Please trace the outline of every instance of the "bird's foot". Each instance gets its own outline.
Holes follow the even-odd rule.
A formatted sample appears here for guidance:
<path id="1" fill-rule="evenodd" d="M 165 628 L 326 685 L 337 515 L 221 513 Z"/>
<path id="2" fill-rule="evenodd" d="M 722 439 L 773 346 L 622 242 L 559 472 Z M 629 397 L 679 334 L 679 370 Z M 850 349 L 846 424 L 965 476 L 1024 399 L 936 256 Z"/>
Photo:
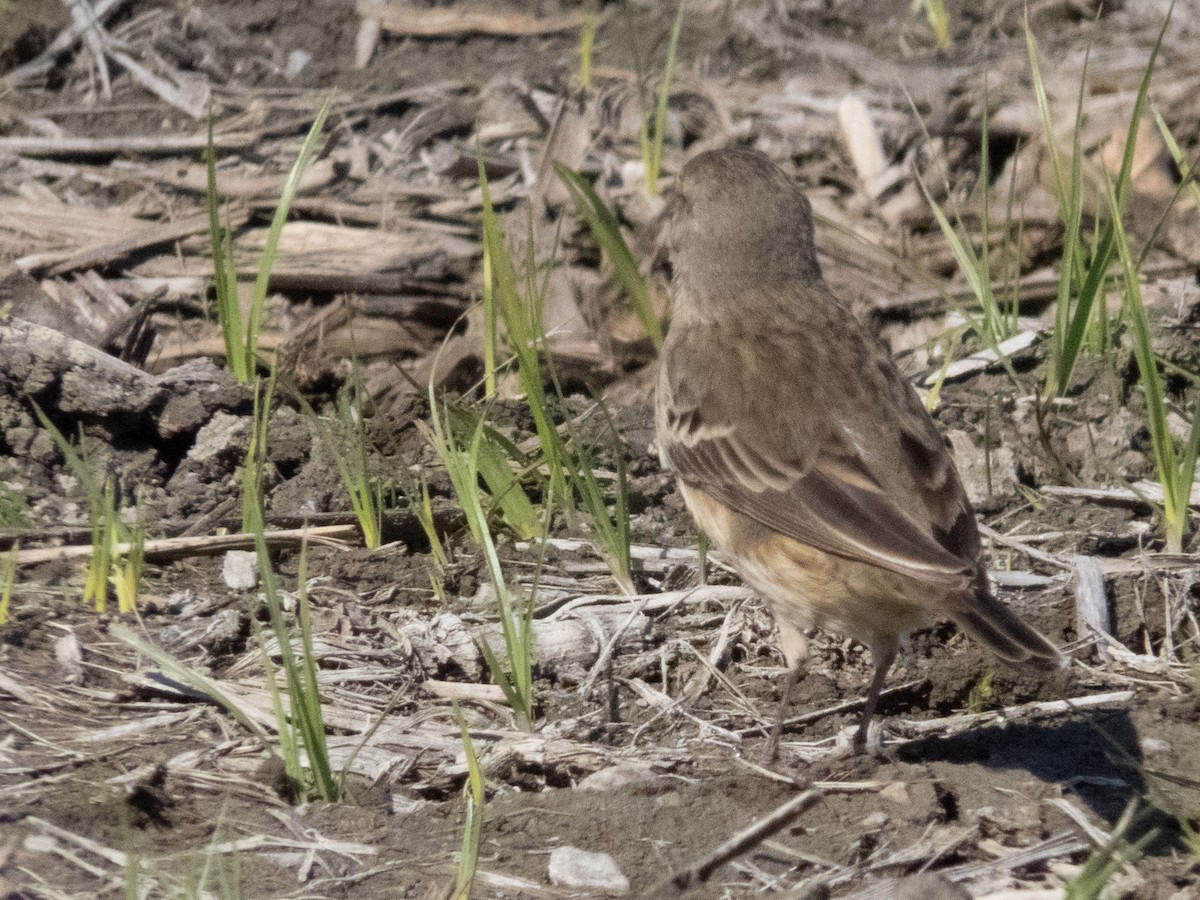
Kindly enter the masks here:
<path id="1" fill-rule="evenodd" d="M 860 725 L 849 726 L 840 730 L 835 737 L 835 747 L 843 758 L 847 758 L 867 753 L 877 758 L 885 756 L 884 741 L 887 732 L 879 721 L 871 721 L 865 731 Z"/>

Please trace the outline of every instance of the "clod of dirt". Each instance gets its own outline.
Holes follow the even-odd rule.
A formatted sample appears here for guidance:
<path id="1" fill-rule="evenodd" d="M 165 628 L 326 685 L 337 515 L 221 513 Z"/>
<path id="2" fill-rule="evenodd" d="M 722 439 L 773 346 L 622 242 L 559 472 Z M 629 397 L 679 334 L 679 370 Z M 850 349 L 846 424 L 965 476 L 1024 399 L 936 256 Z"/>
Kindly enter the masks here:
<path id="1" fill-rule="evenodd" d="M 999 503 L 1015 494 L 1018 483 L 1018 477 L 1015 459 L 1012 449 L 1004 446 L 993 448 L 979 447 L 968 433 L 956 429 L 946 433 L 945 437 L 952 449 L 955 463 L 964 487 L 972 504 L 980 511 Z"/>

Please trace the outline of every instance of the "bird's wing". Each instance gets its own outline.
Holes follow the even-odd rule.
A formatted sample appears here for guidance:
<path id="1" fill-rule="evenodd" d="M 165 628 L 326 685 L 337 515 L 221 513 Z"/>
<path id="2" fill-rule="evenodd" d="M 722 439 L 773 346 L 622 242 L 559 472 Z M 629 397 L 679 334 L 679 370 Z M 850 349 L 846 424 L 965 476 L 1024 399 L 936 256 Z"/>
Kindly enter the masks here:
<path id="1" fill-rule="evenodd" d="M 753 350 L 754 356 L 734 353 L 713 365 L 677 364 L 690 353 L 685 345 L 665 355 L 659 390 L 659 438 L 664 459 L 683 481 L 773 530 L 818 549 L 947 586 L 960 585 L 976 571 L 979 543 L 973 514 L 941 438 L 913 392 L 890 363 L 863 367 L 864 359 L 807 378 L 802 336 L 774 335 Z M 769 359 L 781 377 L 767 379 L 748 370 Z M 845 379 L 872 380 L 871 390 L 849 389 Z M 811 394 L 800 403 L 795 392 Z M 859 404 L 876 404 L 864 413 Z"/>

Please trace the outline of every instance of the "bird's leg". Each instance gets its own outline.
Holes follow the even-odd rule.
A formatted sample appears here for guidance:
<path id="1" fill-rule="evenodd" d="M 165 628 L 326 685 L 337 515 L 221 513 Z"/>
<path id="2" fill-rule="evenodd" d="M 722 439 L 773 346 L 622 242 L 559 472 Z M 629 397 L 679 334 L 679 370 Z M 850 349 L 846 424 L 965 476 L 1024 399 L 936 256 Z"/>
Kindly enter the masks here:
<path id="1" fill-rule="evenodd" d="M 775 762 L 781 738 L 783 726 L 790 703 L 792 691 L 803 675 L 803 665 L 789 667 L 775 721 L 767 747 L 764 753 L 764 763 L 768 765 Z"/>
<path id="2" fill-rule="evenodd" d="M 870 722 L 875 711 L 887 674 L 897 655 L 896 642 L 882 647 L 872 647 L 872 655 L 875 665 L 875 671 L 865 700 L 860 719 L 859 727 L 854 739 L 853 745 L 855 752 L 861 752 L 866 746 Z"/>
<path id="3" fill-rule="evenodd" d="M 793 689 L 803 676 L 807 653 L 807 638 L 803 631 L 785 619 L 777 618 L 782 650 L 789 669 L 771 736 L 764 755 L 764 762 L 769 765 L 776 759 L 781 738 L 783 726 L 789 706 Z"/>

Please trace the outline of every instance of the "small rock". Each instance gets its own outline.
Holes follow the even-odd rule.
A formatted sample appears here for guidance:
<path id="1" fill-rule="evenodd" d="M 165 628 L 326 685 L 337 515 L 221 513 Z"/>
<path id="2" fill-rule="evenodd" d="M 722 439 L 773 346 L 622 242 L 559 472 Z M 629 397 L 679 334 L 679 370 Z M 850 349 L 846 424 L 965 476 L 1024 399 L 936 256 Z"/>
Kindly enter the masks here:
<path id="1" fill-rule="evenodd" d="M 877 811 L 867 816 L 861 823 L 862 827 L 873 831 L 882 829 L 891 821 L 891 817 L 886 813 L 881 811 Z"/>
<path id="2" fill-rule="evenodd" d="M 284 71 L 284 76 L 286 80 L 291 80 L 298 76 L 308 65 L 312 59 L 312 55 L 307 51 L 300 49 L 296 49 L 289 54 Z"/>
<path id="3" fill-rule="evenodd" d="M 55 657 L 62 674 L 62 680 L 67 683 L 76 684 L 82 683 L 84 678 L 82 654 L 82 649 L 73 631 L 66 634 L 54 642 Z"/>
<path id="4" fill-rule="evenodd" d="M 607 792 L 631 785 L 644 784 L 657 778 L 650 764 L 635 762 L 626 762 L 617 764 L 593 773 L 579 782 L 577 789 L 582 791 Z"/>
<path id="5" fill-rule="evenodd" d="M 402 816 L 409 815 L 429 806 L 432 805 L 430 801 L 418 798 L 412 798 L 397 794 L 391 797 L 391 808 L 393 814 Z"/>
<path id="6" fill-rule="evenodd" d="M 898 804 L 906 804 L 910 803 L 910 798 L 907 787 L 904 782 L 893 782 L 882 789 L 879 794 L 880 798 Z"/>
<path id="7" fill-rule="evenodd" d="M 587 851 L 565 845 L 552 851 L 549 860 L 549 879 L 553 885 L 576 889 L 597 890 L 613 895 L 627 895 L 631 885 L 609 854 Z"/>
<path id="8" fill-rule="evenodd" d="M 1015 460 L 1012 450 L 1004 446 L 994 448 L 989 451 L 977 446 L 970 435 L 960 430 L 949 431 L 946 436 L 951 445 L 954 459 L 964 487 L 971 502 L 978 506 L 993 497 L 1007 497 L 1015 493 L 1018 482 Z"/>
<path id="9" fill-rule="evenodd" d="M 1171 745 L 1166 741 L 1158 738 L 1150 737 L 1146 737 L 1140 740 L 1140 747 L 1144 754 L 1150 755 L 1167 752 L 1171 749 Z"/>
<path id="10" fill-rule="evenodd" d="M 219 411 L 198 431 L 194 444 L 187 454 L 187 460 L 196 463 L 206 463 L 218 456 L 231 454 L 240 458 L 242 449 L 245 445 L 250 423 L 248 419 Z"/>
<path id="11" fill-rule="evenodd" d="M 227 586 L 234 590 L 249 590 L 255 588 L 258 583 L 258 575 L 257 556 L 256 552 L 231 550 L 226 553 L 222 567 L 222 576 Z"/>

